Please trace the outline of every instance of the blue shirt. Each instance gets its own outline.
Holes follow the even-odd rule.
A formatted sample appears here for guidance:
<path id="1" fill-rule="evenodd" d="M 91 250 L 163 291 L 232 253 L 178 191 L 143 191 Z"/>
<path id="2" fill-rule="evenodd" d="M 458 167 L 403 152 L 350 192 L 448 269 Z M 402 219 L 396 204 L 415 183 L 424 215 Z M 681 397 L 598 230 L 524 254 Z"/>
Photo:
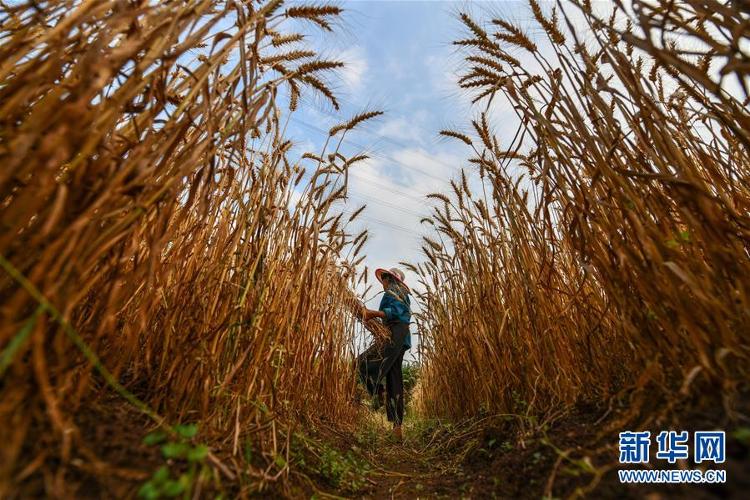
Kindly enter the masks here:
<path id="1" fill-rule="evenodd" d="M 399 287 L 391 287 L 384 293 L 380 303 L 379 310 L 385 313 L 385 322 L 400 322 L 409 324 L 411 316 L 410 303 L 410 299 L 407 291 Z M 404 346 L 409 350 L 411 346 L 411 339 L 409 333 L 404 340 Z"/>

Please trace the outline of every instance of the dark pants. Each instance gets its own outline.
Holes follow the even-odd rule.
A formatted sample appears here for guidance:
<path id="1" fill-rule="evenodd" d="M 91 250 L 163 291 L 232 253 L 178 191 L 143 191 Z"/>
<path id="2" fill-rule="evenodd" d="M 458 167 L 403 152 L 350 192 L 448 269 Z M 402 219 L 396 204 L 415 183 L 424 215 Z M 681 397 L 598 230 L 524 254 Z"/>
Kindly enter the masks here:
<path id="1" fill-rule="evenodd" d="M 379 385 L 385 381 L 387 398 L 386 403 L 386 411 L 388 420 L 397 424 L 401 424 L 403 420 L 404 406 L 403 383 L 402 363 L 405 350 L 404 340 L 409 333 L 408 324 L 397 322 L 387 324 L 391 332 L 390 342 L 381 347 L 373 345 L 358 357 L 358 366 L 360 378 L 371 396 L 377 394 Z"/>

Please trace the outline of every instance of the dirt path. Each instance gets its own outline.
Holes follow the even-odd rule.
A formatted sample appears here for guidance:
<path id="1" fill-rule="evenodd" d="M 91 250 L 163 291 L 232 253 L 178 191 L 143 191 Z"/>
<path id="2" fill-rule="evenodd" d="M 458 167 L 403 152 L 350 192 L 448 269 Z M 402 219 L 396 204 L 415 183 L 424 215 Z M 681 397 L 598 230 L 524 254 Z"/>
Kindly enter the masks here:
<path id="1" fill-rule="evenodd" d="M 450 497 L 455 498 L 456 492 L 461 491 L 465 488 L 464 474 L 449 462 L 432 457 L 428 458 L 422 450 L 408 443 L 401 445 L 391 445 L 383 450 L 382 463 L 371 476 L 375 483 L 374 490 L 365 495 L 365 498 L 379 499 L 388 498 L 428 498 Z"/>
<path id="2" fill-rule="evenodd" d="M 400 498 L 494 498 L 502 496 L 500 485 L 503 481 L 496 471 L 483 469 L 488 464 L 475 461 L 468 455 L 476 455 L 487 451 L 482 442 L 485 438 L 479 428 L 465 432 L 461 439 L 455 439 L 456 435 L 443 434 L 439 432 L 426 437 L 422 431 L 407 427 L 403 443 L 396 443 L 390 437 L 386 428 L 381 429 L 382 435 L 366 454 L 373 468 L 369 476 L 370 488 L 359 496 L 369 499 Z"/>

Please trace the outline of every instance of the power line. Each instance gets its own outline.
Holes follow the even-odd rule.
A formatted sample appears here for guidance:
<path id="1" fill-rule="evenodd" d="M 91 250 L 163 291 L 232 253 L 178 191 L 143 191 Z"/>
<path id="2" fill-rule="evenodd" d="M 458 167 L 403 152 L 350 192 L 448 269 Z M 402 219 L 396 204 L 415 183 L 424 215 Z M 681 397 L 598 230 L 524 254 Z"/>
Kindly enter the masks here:
<path id="1" fill-rule="evenodd" d="M 405 214 L 420 218 L 424 218 L 427 214 L 421 214 L 404 208 L 397 205 L 386 202 L 378 199 L 374 197 L 365 195 L 358 194 L 354 195 L 348 196 L 348 198 L 357 200 L 363 202 L 367 205 L 374 203 L 383 206 L 385 206 Z"/>
<path id="2" fill-rule="evenodd" d="M 361 220 L 373 222 L 382 225 L 390 227 L 394 229 L 402 231 L 417 236 L 414 229 L 409 228 L 387 221 L 366 215 L 359 215 L 356 220 Z M 345 215 L 351 215 L 351 213 L 346 213 L 345 211 Z"/>
<path id="3" fill-rule="evenodd" d="M 353 177 L 357 177 L 371 183 L 379 186 L 393 194 L 396 194 L 418 201 L 421 205 L 430 206 L 426 201 L 419 198 L 425 196 L 429 193 L 422 193 L 416 194 L 407 192 L 391 186 L 374 177 L 366 175 L 355 169 L 350 172 Z"/>
<path id="4" fill-rule="evenodd" d="M 422 236 L 417 233 L 415 229 L 409 228 L 387 221 L 365 215 L 359 215 L 356 220 L 363 220 L 372 222 L 397 230 L 411 234 L 415 240 L 421 240 Z M 353 212 L 344 212 L 345 215 L 352 215 Z"/>

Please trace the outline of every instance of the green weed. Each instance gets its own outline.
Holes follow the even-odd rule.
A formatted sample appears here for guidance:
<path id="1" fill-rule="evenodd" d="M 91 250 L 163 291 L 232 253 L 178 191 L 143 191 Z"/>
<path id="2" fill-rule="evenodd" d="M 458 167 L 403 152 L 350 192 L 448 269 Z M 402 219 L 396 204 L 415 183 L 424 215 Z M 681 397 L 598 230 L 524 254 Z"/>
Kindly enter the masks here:
<path id="1" fill-rule="evenodd" d="M 174 435 L 170 436 L 164 429 L 158 429 L 145 436 L 143 443 L 150 446 L 160 446 L 161 453 L 167 464 L 158 468 L 149 480 L 142 485 L 138 492 L 139 498 L 150 500 L 176 497 L 181 495 L 188 498 L 193 490 L 196 480 L 203 476 L 207 476 L 210 472 L 205 462 L 209 450 L 206 445 L 192 442 L 198 432 L 198 426 L 194 424 L 184 424 L 173 427 Z"/>

